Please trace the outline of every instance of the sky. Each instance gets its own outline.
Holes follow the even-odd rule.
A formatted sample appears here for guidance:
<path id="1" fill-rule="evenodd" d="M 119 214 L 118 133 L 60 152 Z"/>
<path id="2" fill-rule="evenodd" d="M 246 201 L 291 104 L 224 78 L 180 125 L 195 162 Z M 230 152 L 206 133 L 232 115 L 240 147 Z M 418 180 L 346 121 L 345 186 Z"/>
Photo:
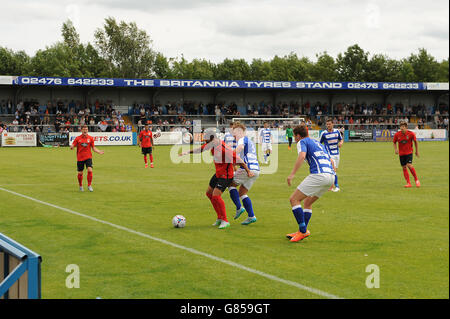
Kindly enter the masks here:
<path id="1" fill-rule="evenodd" d="M 293 0 L 223 0 L 219 1 L 205 0 L 80 0 L 74 1 L 60 0 L 20 1 L 0 0 L 0 45 L 16 51 L 23 50 L 31 56 L 37 51 L 62 40 L 61 27 L 64 21 L 71 18 L 83 43 L 94 42 L 95 29 L 102 28 L 105 18 L 114 17 L 116 21 L 135 22 L 140 29 L 145 30 L 152 40 L 152 48 L 168 57 L 179 58 L 183 55 L 189 61 L 196 58 L 218 63 L 226 59 L 243 58 L 249 62 L 254 59 L 271 60 L 275 55 L 284 56 L 292 52 L 301 57 L 307 57 L 314 61 L 317 54 L 325 51 L 334 57 L 355 43 L 371 54 L 383 54 L 396 59 L 408 57 L 412 53 L 417 53 L 419 48 L 424 48 L 439 61 L 449 57 L 449 3 L 445 0 L 424 1 L 420 0 L 360 0 L 319 0 L 315 1 Z"/>

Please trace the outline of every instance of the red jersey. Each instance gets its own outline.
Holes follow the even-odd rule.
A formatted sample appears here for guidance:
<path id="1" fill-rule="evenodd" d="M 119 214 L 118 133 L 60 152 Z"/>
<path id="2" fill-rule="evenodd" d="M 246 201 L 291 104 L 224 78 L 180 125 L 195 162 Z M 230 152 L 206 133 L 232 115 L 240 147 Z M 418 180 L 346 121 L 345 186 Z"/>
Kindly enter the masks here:
<path id="1" fill-rule="evenodd" d="M 144 148 L 152 147 L 152 140 L 153 136 L 151 131 L 142 130 L 139 135 L 139 139 L 141 140 L 141 147 Z"/>
<path id="2" fill-rule="evenodd" d="M 216 146 L 211 148 L 211 154 L 213 155 L 216 172 L 216 178 L 222 178 L 231 179 L 234 175 L 234 171 L 233 164 L 235 164 L 237 160 L 236 152 L 226 145 L 224 141 L 220 141 L 220 143 Z M 211 146 L 207 143 L 201 146 L 202 150 L 206 148 Z"/>
<path id="3" fill-rule="evenodd" d="M 394 145 L 397 141 L 399 144 L 399 154 L 400 156 L 412 154 L 413 152 L 413 141 L 416 141 L 416 137 L 415 133 L 409 130 L 407 130 L 405 134 L 401 131 L 400 131 L 395 134 L 393 138 L 393 141 Z"/>
<path id="4" fill-rule="evenodd" d="M 94 144 L 94 140 L 91 136 L 87 135 L 86 136 L 80 135 L 76 137 L 72 144 L 72 145 L 77 147 L 77 161 L 84 161 L 88 159 L 92 158 L 92 154 L 91 149 L 95 146 Z"/>

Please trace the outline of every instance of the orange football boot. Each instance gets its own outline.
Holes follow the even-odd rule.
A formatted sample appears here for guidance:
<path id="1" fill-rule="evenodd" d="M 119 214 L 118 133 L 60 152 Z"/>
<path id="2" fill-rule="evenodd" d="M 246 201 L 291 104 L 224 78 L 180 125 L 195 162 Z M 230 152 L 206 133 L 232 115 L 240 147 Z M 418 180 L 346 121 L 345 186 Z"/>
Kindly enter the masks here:
<path id="1" fill-rule="evenodd" d="M 300 231 L 295 234 L 290 240 L 292 242 L 296 242 L 300 241 L 309 236 L 310 236 L 310 233 L 308 229 L 306 232 L 307 233 L 301 233 Z"/>

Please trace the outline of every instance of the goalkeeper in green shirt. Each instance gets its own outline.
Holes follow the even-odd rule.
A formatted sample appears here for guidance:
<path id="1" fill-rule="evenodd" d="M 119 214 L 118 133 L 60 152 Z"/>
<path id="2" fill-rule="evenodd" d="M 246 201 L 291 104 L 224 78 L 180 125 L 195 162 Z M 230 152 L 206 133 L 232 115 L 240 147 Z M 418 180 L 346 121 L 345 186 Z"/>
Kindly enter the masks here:
<path id="1" fill-rule="evenodd" d="M 288 125 L 286 130 L 286 134 L 285 134 L 287 139 L 288 139 L 289 144 L 288 148 L 290 151 L 291 147 L 293 138 L 293 129 Z"/>

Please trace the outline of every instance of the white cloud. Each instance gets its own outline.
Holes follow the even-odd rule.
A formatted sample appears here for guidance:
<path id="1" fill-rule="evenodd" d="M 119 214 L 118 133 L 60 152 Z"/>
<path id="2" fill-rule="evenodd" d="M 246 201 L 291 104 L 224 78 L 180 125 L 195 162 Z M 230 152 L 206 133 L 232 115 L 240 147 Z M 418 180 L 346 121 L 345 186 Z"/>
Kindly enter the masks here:
<path id="1" fill-rule="evenodd" d="M 173 0 L 133 1 L 105 0 L 89 1 L 85 0 L 69 1 L 43 0 L 38 2 L 24 1 L 3 3 L 0 13 L 0 45 L 17 50 L 24 50 L 30 55 L 61 39 L 60 31 L 62 23 L 68 18 L 73 19 L 83 42 L 92 42 L 95 29 L 101 27 L 105 18 L 109 16 L 129 22 L 135 21 L 139 28 L 146 30 L 152 39 L 154 48 L 168 57 L 179 57 L 183 54 L 187 59 L 202 58 L 218 63 L 226 58 L 243 58 L 250 62 L 253 58 L 271 59 L 275 55 L 285 55 L 292 52 L 315 59 L 315 54 L 325 51 L 335 56 L 357 42 L 366 52 L 386 54 L 393 58 L 404 58 L 423 46 L 439 60 L 449 57 L 448 1 L 438 0 L 431 3 L 422 1 L 399 1 L 375 0 L 361 1 L 345 0 L 337 2 L 332 0 L 310 1 L 299 0 L 259 1 L 253 0 L 241 1 L 237 0 L 217 1 L 197 0 L 191 1 Z"/>

